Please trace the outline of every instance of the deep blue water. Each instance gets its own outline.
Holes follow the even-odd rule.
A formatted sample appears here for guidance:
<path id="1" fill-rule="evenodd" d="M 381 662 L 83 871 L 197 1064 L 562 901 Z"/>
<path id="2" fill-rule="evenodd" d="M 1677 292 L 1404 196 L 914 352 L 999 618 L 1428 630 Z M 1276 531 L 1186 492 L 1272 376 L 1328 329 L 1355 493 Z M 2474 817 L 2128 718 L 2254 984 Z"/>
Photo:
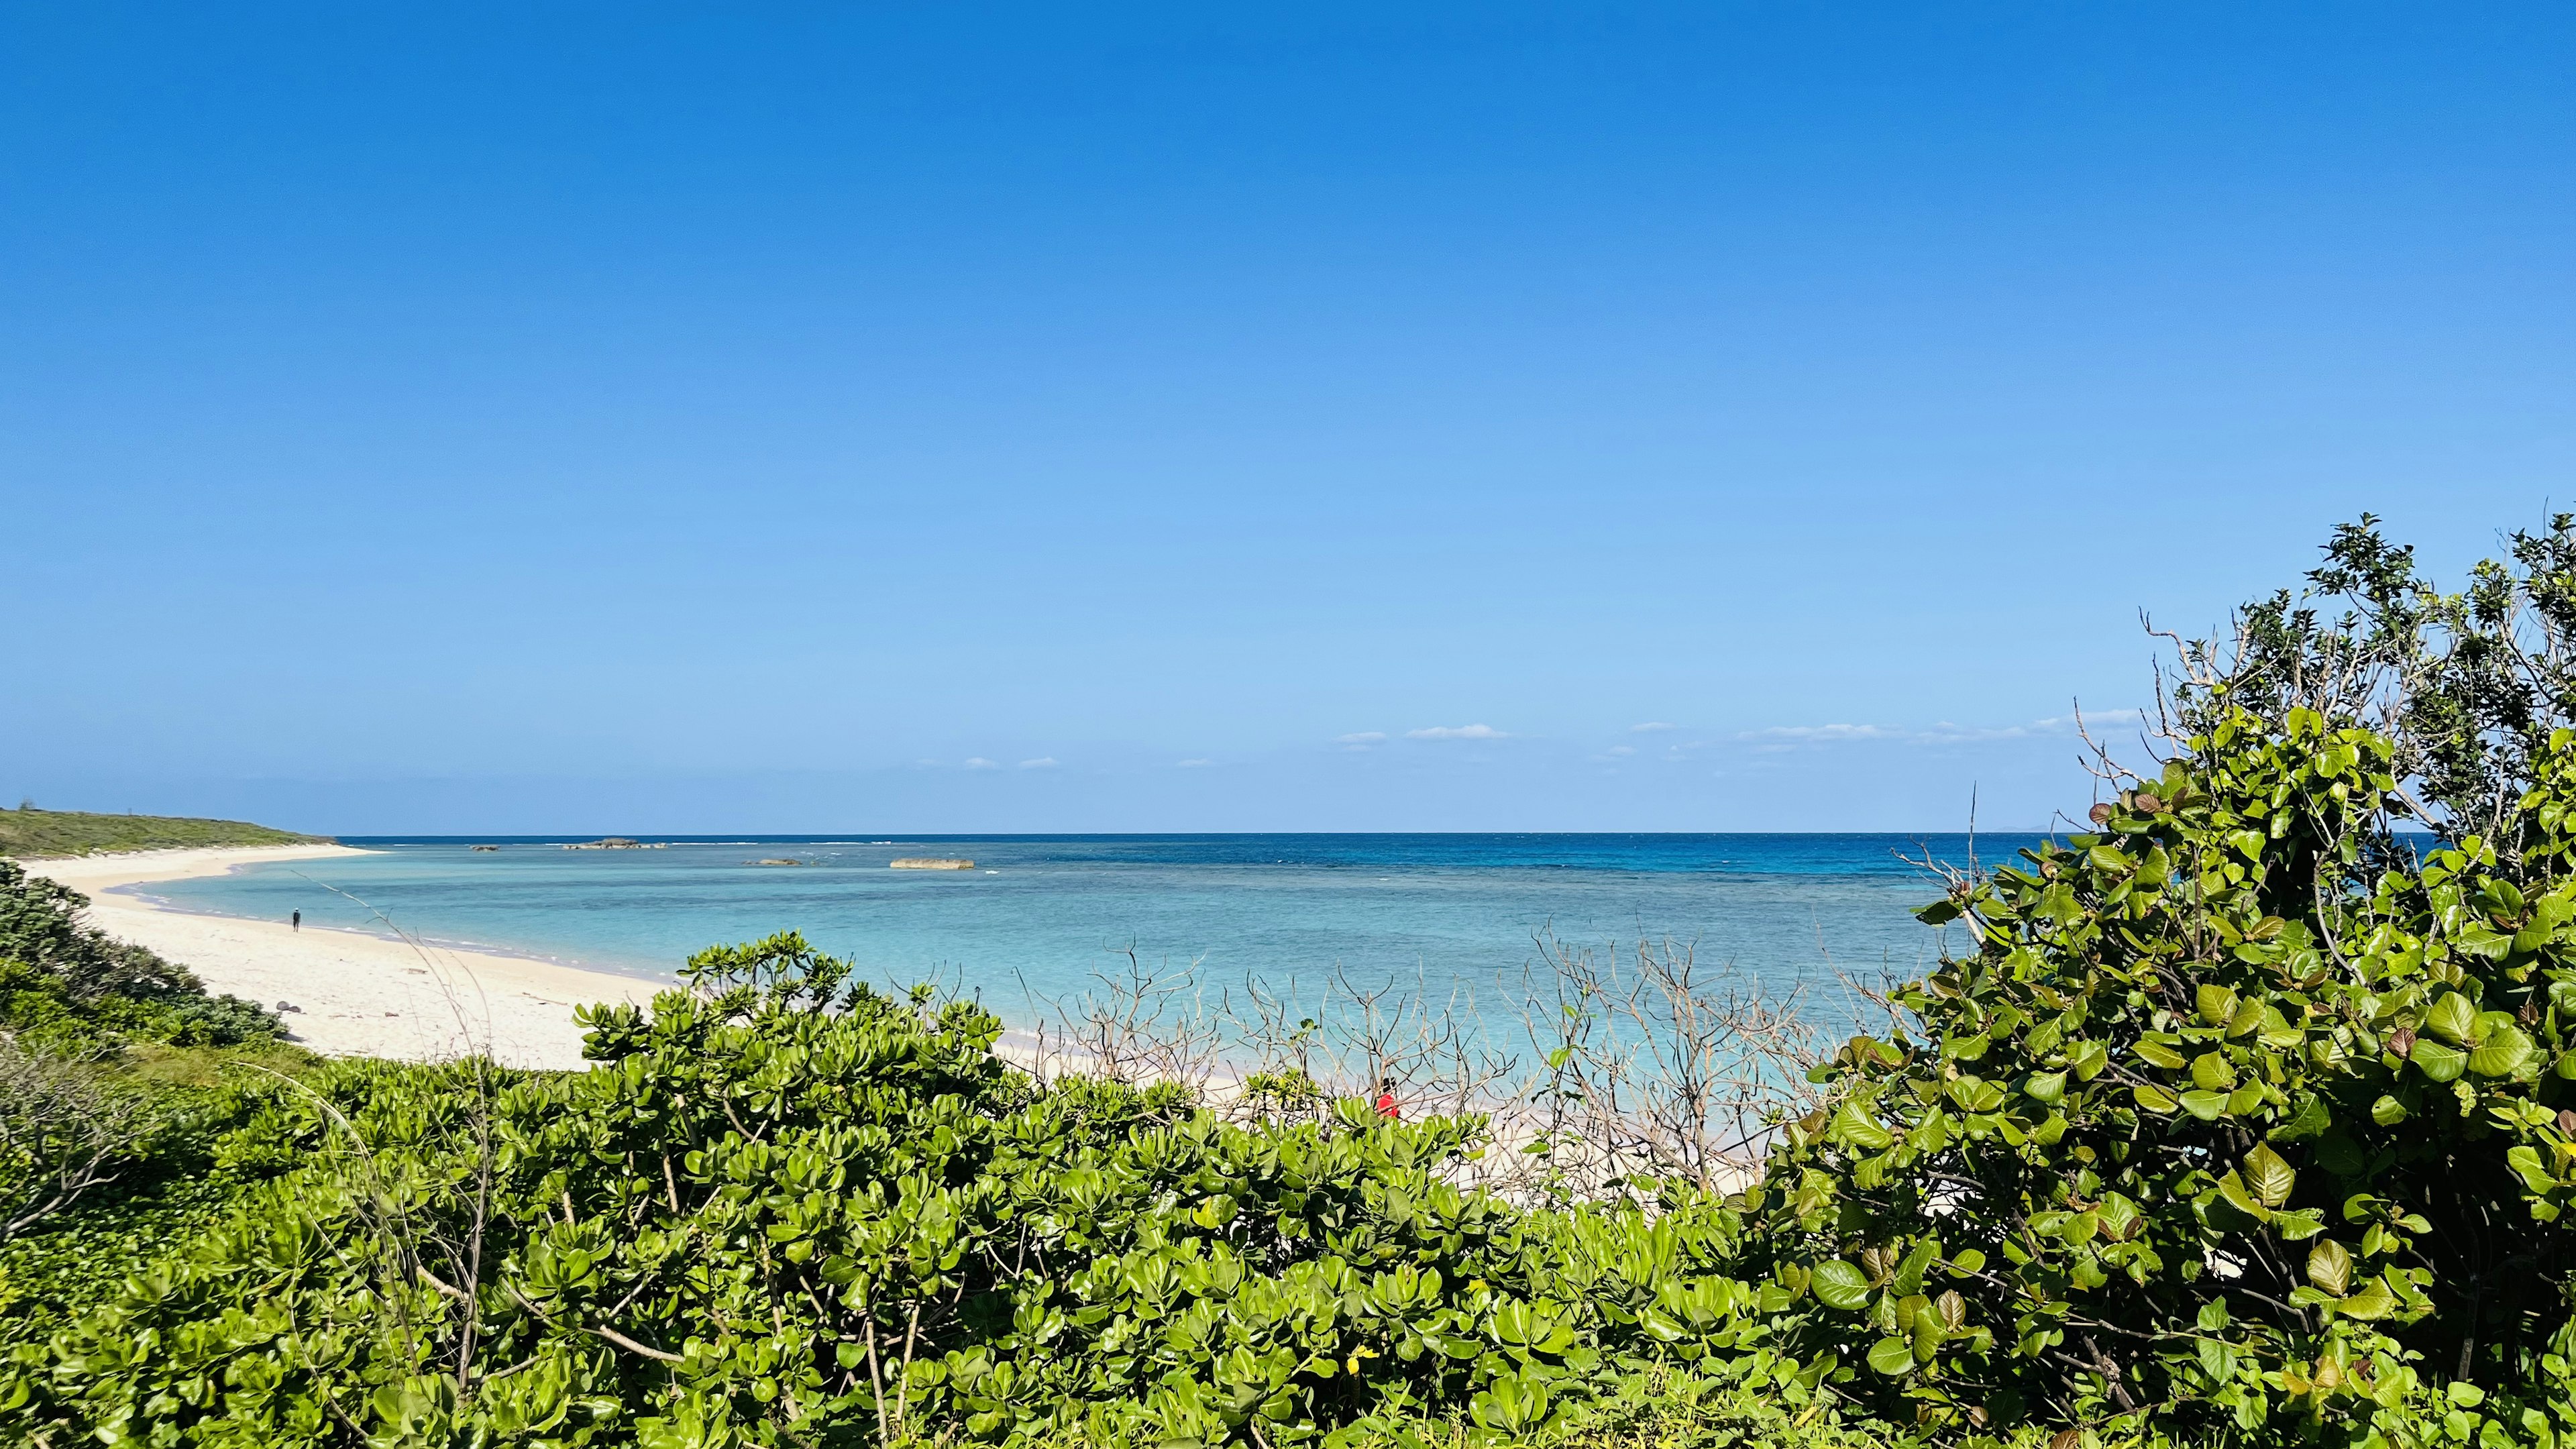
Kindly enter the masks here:
<path id="1" fill-rule="evenodd" d="M 1015 1022 L 1036 1015 L 1034 1000 L 1073 994 L 1132 949 L 1149 968 L 1194 970 L 1204 982 L 1317 982 L 1331 972 L 1488 995 L 1538 961 L 1540 934 L 1595 948 L 1665 936 L 1695 943 L 1702 960 L 1732 961 L 1776 984 L 1831 985 L 1838 972 L 1913 974 L 1937 957 L 1939 935 L 1909 915 L 1938 888 L 1899 855 L 1965 862 L 1971 842 L 1959 835 L 1294 834 L 1290 835 L 663 838 L 666 850 L 565 851 L 565 838 L 349 839 L 374 856 L 252 866 L 227 876 L 134 888 L 191 909 L 278 919 L 299 908 L 309 924 L 381 928 L 370 911 L 435 942 L 500 947 L 648 976 L 664 976 L 695 949 L 794 929 L 877 978 L 905 982 L 938 976 L 961 984 Z M 974 872 L 891 871 L 887 862 L 905 854 L 973 857 Z M 1974 845 L 1985 861 L 2032 843 L 2032 838 L 1983 836 Z M 799 869 L 749 865 L 769 856 L 812 860 Z"/>

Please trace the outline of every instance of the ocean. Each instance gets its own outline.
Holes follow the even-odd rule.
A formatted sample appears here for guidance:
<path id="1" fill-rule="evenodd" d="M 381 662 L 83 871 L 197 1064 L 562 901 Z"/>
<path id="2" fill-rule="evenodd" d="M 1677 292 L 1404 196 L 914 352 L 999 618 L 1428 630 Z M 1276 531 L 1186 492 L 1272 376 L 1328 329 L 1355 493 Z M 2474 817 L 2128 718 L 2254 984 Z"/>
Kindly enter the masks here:
<path id="1" fill-rule="evenodd" d="M 1938 959 L 1944 935 L 1910 916 L 1940 888 L 1913 860 L 1991 861 L 2035 842 L 2033 837 L 1843 834 L 1294 834 L 1278 835 L 654 838 L 664 849 L 566 851 L 567 837 L 349 838 L 376 855 L 248 866 L 229 875 L 126 888 L 189 910 L 371 930 L 395 927 L 431 942 L 502 949 L 663 980 L 694 950 L 794 930 L 883 983 L 937 980 L 976 996 L 1015 1027 L 1031 1024 L 1108 972 L 1184 973 L 1215 990 L 1238 988 L 1249 978 L 1310 991 L 1328 978 L 1473 999 L 1488 1014 L 1545 963 L 1541 939 L 1618 954 L 1642 938 L 1689 943 L 1702 963 L 1734 965 L 1778 992 L 1804 987 L 1822 1006 L 1841 1001 L 1841 979 L 1916 975 Z M 972 858 L 973 871 L 891 870 L 889 861 L 908 856 Z"/>

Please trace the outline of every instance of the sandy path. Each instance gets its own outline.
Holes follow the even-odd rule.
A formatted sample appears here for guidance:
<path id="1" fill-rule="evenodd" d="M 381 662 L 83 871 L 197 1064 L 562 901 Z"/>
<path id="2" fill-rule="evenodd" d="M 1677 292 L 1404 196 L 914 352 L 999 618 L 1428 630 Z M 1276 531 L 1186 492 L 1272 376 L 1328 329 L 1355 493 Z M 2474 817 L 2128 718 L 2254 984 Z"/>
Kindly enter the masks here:
<path id="1" fill-rule="evenodd" d="M 284 1017 L 299 1043 L 326 1054 L 436 1059 L 488 1042 L 495 1058 L 517 1066 L 579 1068 L 581 1031 L 571 1018 L 574 1005 L 605 1001 L 648 1002 L 657 986 L 636 978 L 503 953 L 427 948 L 358 932 L 188 913 L 109 891 L 112 887 L 224 873 L 242 864 L 366 853 L 348 847 L 318 845 L 233 849 L 188 849 L 19 863 L 29 871 L 58 881 L 91 896 L 91 922 L 115 937 L 140 944 L 194 971 L 211 992 L 236 994 L 272 1007 L 288 1001 L 301 1009 Z"/>

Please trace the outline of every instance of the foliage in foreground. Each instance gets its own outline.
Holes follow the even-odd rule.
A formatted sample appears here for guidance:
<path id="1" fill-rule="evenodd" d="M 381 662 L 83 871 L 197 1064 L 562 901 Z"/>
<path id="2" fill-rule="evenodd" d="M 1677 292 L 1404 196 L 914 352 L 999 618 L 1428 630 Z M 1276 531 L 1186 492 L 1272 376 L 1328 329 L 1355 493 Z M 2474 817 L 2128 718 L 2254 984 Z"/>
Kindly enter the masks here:
<path id="1" fill-rule="evenodd" d="M 0 856 L 31 858 L 176 848 L 238 847 L 325 843 L 328 839 L 242 822 L 198 818 L 145 816 L 41 810 L 24 805 L 15 810 L 0 810 Z"/>
<path id="2" fill-rule="evenodd" d="M 789 936 L 693 961 L 698 990 L 595 1013 L 588 1074 L 514 1076 L 475 1062 L 428 1069 L 346 1062 L 284 1092 L 218 1148 L 230 1171 L 283 1170 L 235 1219 L 21 1362 L 27 1414 L 118 1442 L 332 1443 L 365 1433 L 443 1443 L 466 1429 L 521 1443 L 859 1443 L 924 1428 L 990 1438 L 1061 1436 L 1170 1443 L 1303 1442 L 1343 1424 L 1358 1443 L 1436 1407 L 1498 1431 L 1536 1430 L 1638 1363 L 1721 1359 L 1786 1403 L 1809 1404 L 1826 1369 L 1766 1353 L 1760 1313 L 1790 1310 L 1787 1291 L 1725 1277 L 1738 1220 L 1709 1199 L 1529 1214 L 1442 1180 L 1476 1136 L 1468 1121 L 1384 1122 L 1355 1103 L 1326 1123 L 1229 1125 L 1179 1093 L 1076 1080 L 1041 1089 L 990 1054 L 996 1019 L 963 1002 L 937 1009 L 845 984 L 846 969 Z"/>
<path id="3" fill-rule="evenodd" d="M 84 920 L 87 898 L 71 888 L 29 873 L 12 861 L 0 859 L 0 1037 L 69 1047 L 137 1041 L 190 1045 L 227 1045 L 282 1036 L 280 1020 L 269 1010 L 235 995 L 209 995 L 193 973 L 143 947 L 112 938 Z"/>
<path id="4" fill-rule="evenodd" d="M 2576 1152 L 2576 696 L 2576 535 L 2563 517 L 2457 598 L 2433 593 L 2365 526 L 2341 534 L 2318 581 L 2360 605 L 2333 623 L 2279 599 L 2254 610 L 2230 671 L 2199 652 L 2177 703 L 2190 734 L 2156 778 L 2131 777 L 2079 833 L 1984 878 L 1961 877 L 1925 919 L 1967 921 L 1979 949 L 1897 994 L 1900 1022 L 1884 1039 L 1856 1038 L 1815 1075 L 1839 1100 L 1789 1133 L 1761 1193 L 1762 1253 L 1843 1314 L 1872 1371 L 1853 1391 L 1931 1423 L 2011 1419 L 2028 1410 L 2149 1416 L 2167 1434 L 2290 1432 L 2549 1443 L 2576 1428 L 2569 1301 Z M 2401 835 L 2405 822 L 2474 828 Z"/>
<path id="5" fill-rule="evenodd" d="M 233 1120 L 241 1101 L 224 1083 L 221 1063 L 255 1063 L 292 1070 L 304 1055 L 279 1041 L 277 1019 L 255 1004 L 231 996 L 209 997 L 191 974 L 145 949 L 111 939 L 83 921 L 84 896 L 0 860 L 0 1343 L 48 1330 L 132 1265 L 207 1224 L 228 1196 L 223 1182 L 206 1176 L 211 1134 Z"/>

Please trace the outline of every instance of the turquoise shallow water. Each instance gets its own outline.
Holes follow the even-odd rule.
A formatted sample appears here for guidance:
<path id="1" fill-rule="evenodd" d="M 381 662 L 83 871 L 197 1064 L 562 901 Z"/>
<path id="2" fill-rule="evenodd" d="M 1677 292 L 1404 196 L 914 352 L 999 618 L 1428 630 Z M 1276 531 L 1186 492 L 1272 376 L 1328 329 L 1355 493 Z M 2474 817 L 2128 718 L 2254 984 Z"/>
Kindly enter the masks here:
<path id="1" fill-rule="evenodd" d="M 226 876 L 130 888 L 188 909 L 278 920 L 299 909 L 309 924 L 381 929 L 371 911 L 430 941 L 510 949 L 650 977 L 666 977 L 692 950 L 793 929 L 883 981 L 954 980 L 1016 1024 L 1038 1015 L 1037 1001 L 1077 993 L 1132 948 L 1149 969 L 1193 969 L 1207 983 L 1318 981 L 1337 968 L 1359 982 L 1400 981 L 1491 998 L 1540 958 L 1533 940 L 1544 932 L 1583 946 L 1668 937 L 1695 942 L 1702 960 L 1731 960 L 1781 988 L 1800 981 L 1829 992 L 1837 972 L 1914 974 L 1937 956 L 1939 935 L 1909 915 L 1938 888 L 1899 855 L 1966 861 L 1966 836 L 1808 835 L 1446 835 L 672 839 L 664 850 L 566 851 L 559 839 L 351 839 L 376 855 L 251 866 Z M 887 862 L 904 855 L 973 857 L 975 872 L 895 871 Z M 1984 836 L 1975 851 L 1988 861 L 2032 841 Z M 748 864 L 774 856 L 813 861 L 795 869 Z"/>

